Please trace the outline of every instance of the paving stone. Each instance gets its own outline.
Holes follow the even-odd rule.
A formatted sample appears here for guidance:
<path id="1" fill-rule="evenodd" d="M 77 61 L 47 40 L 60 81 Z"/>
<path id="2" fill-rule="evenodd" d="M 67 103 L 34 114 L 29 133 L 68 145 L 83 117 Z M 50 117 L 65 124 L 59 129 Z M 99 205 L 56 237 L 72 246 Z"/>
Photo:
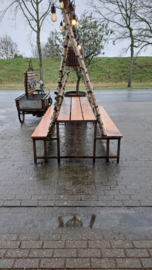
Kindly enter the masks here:
<path id="1" fill-rule="evenodd" d="M 142 268 L 140 261 L 141 260 L 136 259 L 132 259 L 124 258 L 122 259 L 116 259 L 117 263 L 117 265 L 119 268 L 123 268 L 123 269 L 127 268 L 131 268 L 131 269 L 135 268 L 139 269 Z"/>
<path id="2" fill-rule="evenodd" d="M 140 200 L 140 205 L 143 206 L 152 206 L 152 200 Z"/>
<path id="3" fill-rule="evenodd" d="M 0 234 L 0 241 L 12 241 L 15 240 L 13 241 L 17 240 L 18 236 L 18 234 Z"/>
<path id="4" fill-rule="evenodd" d="M 38 206 L 54 206 L 55 204 L 53 200 L 43 200 L 45 201 L 39 200 L 38 202 Z"/>
<path id="5" fill-rule="evenodd" d="M 108 232 L 109 233 L 104 233 L 104 239 L 107 240 L 113 240 L 111 239 L 120 240 L 125 240 L 126 239 L 124 235 L 120 233 L 118 234 L 116 234 Z"/>
<path id="6" fill-rule="evenodd" d="M 34 258 L 51 258 L 53 255 L 53 249 L 34 249 L 30 251 L 29 257 Z"/>
<path id="7" fill-rule="evenodd" d="M 115 194 L 114 199 L 117 200 L 126 201 L 130 200 L 130 196 L 128 195 L 123 195 L 125 194 L 121 195 L 120 194 L 116 196 Z"/>
<path id="8" fill-rule="evenodd" d="M 47 269 L 54 268 L 52 269 L 56 268 L 59 269 L 57 268 L 61 269 L 59 268 L 64 268 L 64 259 L 56 258 L 54 259 L 41 259 L 40 267 Z"/>
<path id="9" fill-rule="evenodd" d="M 152 241 L 133 241 L 134 246 L 137 248 L 152 248 Z"/>
<path id="10" fill-rule="evenodd" d="M 27 200 L 25 201 L 30 200 L 31 200 L 32 196 L 33 195 L 27 194 L 17 194 L 16 196 L 15 194 L 15 199 L 20 200 Z M 12 196 L 13 196 L 13 195 L 12 194 Z"/>
<path id="11" fill-rule="evenodd" d="M 22 241 L 31 241 L 34 240 L 32 241 L 36 240 L 35 241 L 39 240 L 40 237 L 39 234 L 33 234 L 29 233 L 31 234 L 23 234 L 19 235 L 19 240 Z"/>
<path id="12" fill-rule="evenodd" d="M 14 228 L 13 226 L 10 230 L 9 228 L 9 233 L 12 234 L 18 234 L 16 233 L 21 234 L 25 234 L 29 233 L 30 229 L 29 228 L 21 227 L 14 226 Z"/>
<path id="13" fill-rule="evenodd" d="M 98 269 L 96 268 L 101 268 L 106 269 L 104 268 L 108 269 L 107 268 L 109 269 L 117 267 L 116 266 L 115 260 L 113 259 L 105 259 L 107 258 L 103 259 L 94 259 L 92 258 L 91 260 L 92 268 Z"/>
<path id="14" fill-rule="evenodd" d="M 0 249 L 0 259 L 3 258 L 4 258 L 4 255 L 6 252 L 5 248 L 4 250 Z"/>
<path id="15" fill-rule="evenodd" d="M 142 258 L 146 257 L 150 257 L 147 250 L 145 249 L 126 249 L 126 251 L 127 257 Z"/>
<path id="16" fill-rule="evenodd" d="M 42 241 L 23 241 L 21 244 L 21 248 L 25 249 L 28 248 L 28 249 L 32 248 L 36 249 L 34 248 L 42 248 Z"/>
<path id="17" fill-rule="evenodd" d="M 86 268 L 90 268 L 90 264 L 89 259 L 83 258 L 84 259 L 80 258 L 76 258 L 78 259 L 66 259 L 66 267 L 68 268 L 72 268 L 72 269 L 76 268 L 79 269 Z"/>
<path id="18" fill-rule="evenodd" d="M 7 268 L 8 269 L 12 269 L 13 268 L 14 260 L 12 259 L 0 259 L 0 269 L 2 269 L 2 270 Z"/>
<path id="19" fill-rule="evenodd" d="M 94 241 L 97 240 L 103 240 L 103 233 L 99 232 L 98 233 L 94 232 L 85 232 L 87 233 L 83 233 L 82 236 L 82 240 L 91 240 L 89 241 L 94 240 Z"/>
<path id="20" fill-rule="evenodd" d="M 40 240 L 45 241 L 53 240 L 54 241 L 59 241 L 61 237 L 62 236 L 58 233 L 59 234 L 44 234 L 40 235 Z"/>
<path id="21" fill-rule="evenodd" d="M 54 257 L 60 257 L 63 258 L 61 257 L 68 258 L 77 257 L 76 249 L 55 249 L 54 253 Z"/>
<path id="22" fill-rule="evenodd" d="M 22 200 L 21 202 L 21 206 L 27 207 L 26 206 L 28 207 L 31 206 L 37 206 L 38 205 L 38 201 L 36 200 Z"/>
<path id="23" fill-rule="evenodd" d="M 66 241 L 66 248 L 75 248 L 73 249 L 78 248 L 87 248 L 87 241 Z"/>
<path id="24" fill-rule="evenodd" d="M 123 249 L 102 249 L 102 255 L 104 258 L 108 257 L 106 258 L 110 257 L 109 258 L 115 257 L 113 258 L 122 257 L 126 257 Z"/>
<path id="25" fill-rule="evenodd" d="M 152 259 L 141 259 L 143 266 L 143 267 L 148 268 L 152 267 Z"/>
<path id="26" fill-rule="evenodd" d="M 125 202 L 123 199 L 123 205 L 126 207 L 135 207 L 140 206 L 140 202 L 138 201 L 126 200 Z"/>
<path id="27" fill-rule="evenodd" d="M 21 258 L 19 257 L 23 258 L 25 258 L 28 257 L 29 251 L 30 250 L 17 250 L 13 249 L 15 250 L 8 250 L 5 255 L 5 258 Z"/>
<path id="28" fill-rule="evenodd" d="M 30 268 L 38 268 L 39 263 L 39 259 L 25 259 L 21 258 L 23 259 L 16 259 L 15 263 L 14 268 L 19 268 L 23 269 Z"/>
<path id="29" fill-rule="evenodd" d="M 140 234 L 130 233 L 125 235 L 126 239 L 129 240 L 148 240 L 146 234 L 145 233 L 141 233 L 140 231 Z"/>
<path id="30" fill-rule="evenodd" d="M 94 258 L 95 257 L 96 258 L 101 257 L 101 253 L 100 249 L 82 249 L 78 250 L 78 257 L 86 258 L 90 257 L 88 258 Z"/>
<path id="31" fill-rule="evenodd" d="M 110 248 L 110 242 L 108 241 L 102 240 L 104 241 L 89 241 L 88 244 L 89 244 L 89 248 L 95 249 L 96 248 Z"/>
<path id="32" fill-rule="evenodd" d="M 47 248 L 45 249 L 50 248 L 48 249 L 52 248 L 56 249 L 57 247 L 57 249 L 61 248 L 61 249 L 65 247 L 65 241 L 44 241 L 43 248 Z"/>
<path id="33" fill-rule="evenodd" d="M 81 234 L 75 234 L 77 233 L 73 234 L 62 234 L 61 236 L 61 240 L 65 241 L 66 240 L 71 241 L 75 240 L 76 241 L 81 240 L 82 236 L 81 238 Z"/>
<path id="34" fill-rule="evenodd" d="M 0 248 L 4 249 L 3 248 L 9 249 L 16 248 L 18 248 L 20 246 L 20 242 L 16 241 L 0 241 Z"/>
<path id="35" fill-rule="evenodd" d="M 120 188 L 119 192 L 120 190 L 120 194 L 121 194 L 124 195 L 122 194 L 127 195 L 134 195 L 135 193 L 135 191 L 133 190 L 129 190 L 125 189 L 125 186 L 124 189 L 122 189 Z"/>
<path id="36" fill-rule="evenodd" d="M 133 246 L 132 242 L 128 240 L 123 241 L 121 240 L 117 240 L 119 241 L 112 240 L 111 243 L 112 248 L 119 248 L 117 249 L 121 248 L 125 248 L 125 249 L 129 248 L 133 248 Z"/>
<path id="37" fill-rule="evenodd" d="M 4 206 L 11 207 L 16 207 L 21 205 L 21 201 L 19 200 L 5 200 L 3 204 Z"/>

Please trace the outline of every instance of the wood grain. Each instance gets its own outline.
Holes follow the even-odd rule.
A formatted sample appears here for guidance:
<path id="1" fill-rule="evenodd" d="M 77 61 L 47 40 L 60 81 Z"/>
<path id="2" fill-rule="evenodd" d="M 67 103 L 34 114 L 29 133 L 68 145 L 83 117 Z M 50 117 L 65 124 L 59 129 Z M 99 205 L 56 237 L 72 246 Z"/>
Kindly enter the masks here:
<path id="1" fill-rule="evenodd" d="M 28 96 L 34 93 L 36 89 L 34 86 L 34 88 L 30 88 L 29 85 L 29 81 L 34 80 L 35 80 L 35 73 L 33 72 L 26 72 L 25 75 L 25 95 Z"/>
<path id="2" fill-rule="evenodd" d="M 80 98 L 78 97 L 72 97 L 71 100 L 72 98 L 71 107 L 71 121 L 82 121 L 83 119 L 81 107 L 80 102 Z"/>
<path id="3" fill-rule="evenodd" d="M 101 115 L 102 120 L 104 124 L 105 129 L 107 134 L 107 137 L 117 137 L 121 138 L 123 137 L 122 135 L 111 119 L 107 113 L 102 106 L 99 106 L 99 110 Z"/>
<path id="4" fill-rule="evenodd" d="M 57 121 L 69 121 L 70 119 L 70 112 L 71 102 L 71 98 L 66 98 L 66 96 L 63 100 L 59 114 Z"/>
<path id="5" fill-rule="evenodd" d="M 88 97 L 81 97 L 80 99 L 83 116 L 83 119 L 87 121 L 95 121 L 96 119 L 96 118 L 93 112 L 89 102 L 87 98 Z"/>
<path id="6" fill-rule="evenodd" d="M 51 107 L 49 107 L 42 119 L 32 135 L 31 138 L 36 138 L 34 139 L 38 138 L 41 139 L 39 138 L 44 138 L 46 137 L 48 133 L 48 129 L 51 121 L 51 119 L 53 112 L 53 108 Z"/>

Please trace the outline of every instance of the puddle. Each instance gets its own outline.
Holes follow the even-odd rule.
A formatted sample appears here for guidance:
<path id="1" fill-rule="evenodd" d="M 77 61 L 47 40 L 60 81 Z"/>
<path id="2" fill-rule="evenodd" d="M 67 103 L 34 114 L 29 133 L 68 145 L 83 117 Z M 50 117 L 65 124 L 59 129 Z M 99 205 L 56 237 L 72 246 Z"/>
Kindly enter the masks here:
<path id="1" fill-rule="evenodd" d="M 126 211 L 122 212 L 116 210 L 112 211 L 105 210 L 100 214 L 84 214 L 80 213 L 68 215 L 58 215 L 47 213 L 38 213 L 38 211 L 32 214 L 27 214 L 19 213 L 11 216 L 7 214 L 1 214 L 0 229 L 5 228 L 14 228 L 19 227 L 25 229 L 29 229 L 37 231 L 37 230 L 42 231 L 50 231 L 55 228 L 86 228 L 104 230 L 115 228 L 125 228 L 133 230 L 138 229 L 143 230 L 143 231 L 152 229 L 152 213 L 130 213 Z M 69 212 L 71 211 L 69 207 Z M 81 213 L 81 207 L 80 210 Z"/>

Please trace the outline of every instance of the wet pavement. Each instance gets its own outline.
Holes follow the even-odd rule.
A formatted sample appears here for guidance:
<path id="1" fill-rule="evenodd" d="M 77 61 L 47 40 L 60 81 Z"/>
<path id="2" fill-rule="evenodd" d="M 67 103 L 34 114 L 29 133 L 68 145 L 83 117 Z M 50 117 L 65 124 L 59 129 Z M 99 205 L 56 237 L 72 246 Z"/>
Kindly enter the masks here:
<path id="1" fill-rule="evenodd" d="M 152 89 L 125 89 L 121 90 L 94 90 L 99 106 L 100 104 L 101 106 L 102 102 L 152 102 Z M 0 90 L 0 102 L 9 102 L 14 102 L 14 99 L 19 96 L 23 94 L 23 90 L 18 90 L 14 91 L 10 90 Z M 54 96 L 54 91 L 50 91 L 50 92 L 53 98 Z M 46 93 L 49 93 L 49 91 L 46 91 Z"/>
<path id="2" fill-rule="evenodd" d="M 48 165 L 41 161 L 35 166 L 34 162 L 31 135 L 41 119 L 29 115 L 25 117 L 25 122 L 22 126 L 18 120 L 17 111 L 13 100 L 14 91 L 9 93 L 7 101 L 4 93 L 0 92 L 0 204 L 0 269 L 122 269 L 152 269 L 152 153 L 152 102 L 104 102 L 99 95 L 100 101 L 123 135 L 121 149 L 120 164 L 113 160 L 106 164 L 105 160 L 96 160 L 95 164 L 90 160 L 62 160 L 59 165 L 56 160 L 49 160 Z M 78 137 L 77 146 L 80 154 L 92 152 L 93 124 L 83 125 L 78 125 Z M 73 124 L 60 126 L 61 142 L 61 149 L 63 154 L 72 153 L 73 149 Z M 56 142 L 50 142 L 47 149 L 51 153 L 56 153 Z M 98 141 L 97 150 L 100 154 L 105 151 L 105 145 Z M 116 149 L 116 145 L 112 142 L 111 147 L 112 154 Z M 38 143 L 39 152 L 42 152 L 42 144 Z"/>

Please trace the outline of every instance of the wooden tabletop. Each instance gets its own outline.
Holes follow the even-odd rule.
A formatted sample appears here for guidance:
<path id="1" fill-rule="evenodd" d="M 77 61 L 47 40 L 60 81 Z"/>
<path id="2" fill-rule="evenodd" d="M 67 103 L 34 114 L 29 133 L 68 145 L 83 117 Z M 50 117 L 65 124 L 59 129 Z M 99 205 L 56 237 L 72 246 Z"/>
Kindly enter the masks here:
<path id="1" fill-rule="evenodd" d="M 58 116 L 57 122 L 79 122 L 83 121 L 88 122 L 95 122 L 97 121 L 89 102 L 87 98 L 88 97 L 64 97 L 61 107 L 60 112 Z"/>

